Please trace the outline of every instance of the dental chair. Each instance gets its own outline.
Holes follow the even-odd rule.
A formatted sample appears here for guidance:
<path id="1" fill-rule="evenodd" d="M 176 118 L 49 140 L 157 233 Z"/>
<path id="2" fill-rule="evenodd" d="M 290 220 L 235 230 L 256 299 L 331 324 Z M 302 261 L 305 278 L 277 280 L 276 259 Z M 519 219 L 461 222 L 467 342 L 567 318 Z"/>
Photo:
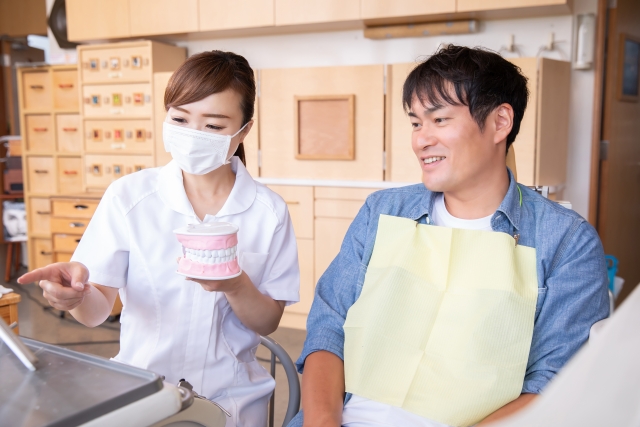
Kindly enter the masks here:
<path id="1" fill-rule="evenodd" d="M 26 338 L 20 340 L 0 317 L 0 425 L 16 427 L 27 426 L 71 427 L 75 426 L 92 427 L 224 427 L 228 414 L 225 409 L 195 393 L 187 382 L 181 382 L 177 386 L 163 381 L 161 377 L 155 373 L 102 358 L 73 351 Z M 300 398 L 300 385 L 294 364 L 284 349 L 270 337 L 261 337 L 261 344 L 271 351 L 271 375 L 275 377 L 277 357 L 285 370 L 289 385 L 289 400 L 283 427 L 287 424 L 299 410 Z M 274 397 L 272 396 L 269 409 L 269 427 L 274 426 Z"/>

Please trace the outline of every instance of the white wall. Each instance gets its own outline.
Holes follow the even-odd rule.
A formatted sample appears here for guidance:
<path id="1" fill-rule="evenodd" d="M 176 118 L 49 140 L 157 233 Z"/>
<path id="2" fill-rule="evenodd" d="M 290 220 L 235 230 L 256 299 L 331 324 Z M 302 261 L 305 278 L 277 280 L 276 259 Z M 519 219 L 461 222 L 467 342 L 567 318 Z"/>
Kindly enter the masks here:
<path id="1" fill-rule="evenodd" d="M 176 43 L 188 48 L 190 54 L 213 49 L 233 51 L 246 57 L 255 69 L 274 68 L 355 65 L 410 62 L 430 54 L 443 42 L 471 46 L 481 46 L 498 51 L 508 44 L 512 33 L 520 56 L 531 57 L 539 54 L 557 59 L 572 60 L 573 17 L 568 15 L 551 17 L 481 22 L 477 34 L 439 36 L 375 41 L 364 38 L 362 30 L 238 38 L 184 41 Z M 571 201 L 576 211 L 586 217 L 588 210 L 589 173 L 594 72 L 573 70 L 572 74 L 568 174 L 563 198 Z M 574 13 L 596 12 L 597 0 L 574 0 Z M 548 42 L 552 32 L 556 41 L 555 50 L 548 52 L 542 49 Z M 515 54 L 502 51 L 504 57 Z"/>

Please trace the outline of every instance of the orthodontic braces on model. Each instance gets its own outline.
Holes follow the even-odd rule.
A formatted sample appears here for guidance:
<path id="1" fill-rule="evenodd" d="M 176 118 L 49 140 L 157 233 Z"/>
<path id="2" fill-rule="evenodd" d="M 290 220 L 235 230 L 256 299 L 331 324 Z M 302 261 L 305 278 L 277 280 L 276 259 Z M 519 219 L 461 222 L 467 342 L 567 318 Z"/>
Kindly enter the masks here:
<path id="1" fill-rule="evenodd" d="M 183 256 L 178 259 L 178 274 L 199 279 L 227 279 L 239 276 L 241 272 L 237 257 L 237 247 L 238 241 L 237 237 L 238 227 L 233 224 L 225 222 L 218 222 L 214 223 L 190 224 L 173 232 L 183 247 Z"/>

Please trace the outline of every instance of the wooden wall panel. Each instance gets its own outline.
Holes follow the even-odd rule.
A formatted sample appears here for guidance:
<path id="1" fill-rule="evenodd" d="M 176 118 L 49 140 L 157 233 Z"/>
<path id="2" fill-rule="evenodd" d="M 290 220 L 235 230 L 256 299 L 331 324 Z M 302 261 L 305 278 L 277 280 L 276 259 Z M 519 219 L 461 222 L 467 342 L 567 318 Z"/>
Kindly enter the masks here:
<path id="1" fill-rule="evenodd" d="M 383 65 L 372 65 L 370 66 L 355 66 L 290 69 L 271 69 L 261 70 L 261 94 L 259 105 L 261 117 L 260 132 L 260 146 L 262 154 L 261 176 L 275 178 L 324 179 L 347 180 L 382 180 L 384 120 Z M 295 160 L 295 96 L 336 95 L 337 94 L 355 94 L 355 160 Z"/>

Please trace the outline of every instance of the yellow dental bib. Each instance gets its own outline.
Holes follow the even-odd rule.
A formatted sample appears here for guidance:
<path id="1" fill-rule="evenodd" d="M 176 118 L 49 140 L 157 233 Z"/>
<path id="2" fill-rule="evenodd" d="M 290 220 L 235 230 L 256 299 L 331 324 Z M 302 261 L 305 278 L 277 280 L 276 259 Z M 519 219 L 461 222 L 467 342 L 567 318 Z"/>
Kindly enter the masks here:
<path id="1" fill-rule="evenodd" d="M 348 312 L 344 326 L 345 336 L 344 355 L 346 390 L 359 396 L 398 407 L 427 418 L 453 426 L 471 426 L 519 396 L 522 389 L 532 337 L 538 289 L 535 249 L 515 244 L 514 238 L 502 232 L 466 230 L 418 224 L 410 219 L 381 215 L 372 256 L 369 263 L 361 295 Z"/>

